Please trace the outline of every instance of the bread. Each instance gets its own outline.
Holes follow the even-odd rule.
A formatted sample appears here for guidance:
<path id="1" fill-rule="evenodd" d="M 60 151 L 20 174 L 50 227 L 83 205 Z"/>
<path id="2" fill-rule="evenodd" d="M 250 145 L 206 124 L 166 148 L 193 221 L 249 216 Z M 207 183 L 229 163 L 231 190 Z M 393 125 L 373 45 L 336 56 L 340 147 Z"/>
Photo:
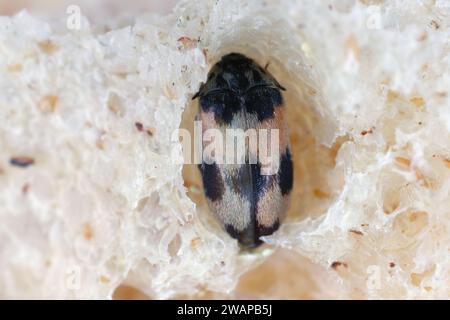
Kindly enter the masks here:
<path id="1" fill-rule="evenodd" d="M 383 1 L 335 1 L 328 5 L 307 1 L 187 1 L 182 1 L 165 17 L 145 13 L 121 27 L 114 15 L 108 17 L 112 30 L 106 31 L 94 22 L 82 17 L 80 28 L 70 30 L 56 18 L 39 18 L 25 11 L 0 18 L 0 120 L 0 298 L 128 298 L 133 296 L 155 298 L 191 297 L 256 298 L 357 298 L 384 299 L 449 298 L 450 125 L 448 40 L 450 9 L 443 0 L 430 4 L 415 0 L 402 5 Z M 276 234 L 263 238 L 270 245 L 245 254 L 212 218 L 202 194 L 196 167 L 182 164 L 181 144 L 169 138 L 180 126 L 188 129 L 197 106 L 191 99 L 210 68 L 223 54 L 240 51 L 266 66 L 285 88 L 295 173 L 292 203 L 287 220 Z"/>

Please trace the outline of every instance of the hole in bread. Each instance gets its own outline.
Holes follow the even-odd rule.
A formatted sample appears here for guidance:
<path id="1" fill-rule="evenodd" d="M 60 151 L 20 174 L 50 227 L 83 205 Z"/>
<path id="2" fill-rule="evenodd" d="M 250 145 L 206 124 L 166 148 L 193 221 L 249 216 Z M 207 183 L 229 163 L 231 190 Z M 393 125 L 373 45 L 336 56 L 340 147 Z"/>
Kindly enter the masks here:
<path id="1" fill-rule="evenodd" d="M 325 132 L 332 132 L 336 126 L 330 117 L 317 111 L 317 107 L 319 92 L 312 84 L 301 83 L 283 64 L 275 60 L 270 60 L 269 71 L 287 90 L 283 92 L 286 116 L 288 122 L 291 145 L 291 152 L 294 163 L 294 184 L 291 193 L 290 209 L 287 216 L 288 220 L 319 216 L 326 212 L 336 195 L 338 195 L 343 185 L 343 174 L 332 174 L 336 164 L 336 158 L 342 145 L 351 139 L 346 135 L 338 137 L 328 146 L 320 142 Z M 183 176 L 188 195 L 200 211 L 204 209 L 208 211 L 207 204 L 203 192 L 201 177 L 198 170 L 197 165 L 185 164 L 183 168 Z M 180 128 L 188 130 L 193 138 L 195 116 L 198 111 L 198 98 L 187 106 L 184 111 Z M 267 61 L 262 61 L 250 53 L 246 52 L 240 52 L 259 62 L 260 65 L 265 65 Z M 193 143 L 191 143 L 191 154 L 193 155 Z"/>
<path id="2" fill-rule="evenodd" d="M 336 133 L 337 124 L 329 114 L 322 101 L 320 87 L 311 80 L 306 66 L 301 70 L 293 70 L 292 65 L 288 65 L 289 61 L 276 60 L 265 48 L 261 50 L 248 44 L 255 41 L 248 41 L 242 36 L 240 43 L 223 41 L 223 48 L 215 52 L 209 49 L 208 60 L 210 68 L 222 55 L 232 52 L 241 53 L 253 59 L 263 66 L 270 62 L 268 70 L 282 86 L 288 89 L 283 93 L 286 116 L 289 128 L 291 145 L 291 152 L 294 164 L 294 180 L 290 205 L 285 223 L 300 221 L 312 217 L 317 217 L 325 213 L 342 190 L 344 179 L 343 168 L 336 169 L 336 160 L 339 155 L 341 147 L 352 139 L 346 135 L 339 137 Z M 200 174 L 196 165 L 185 164 L 183 168 L 183 177 L 188 196 L 196 204 L 198 217 L 207 223 L 213 223 L 220 229 L 218 222 L 210 212 L 205 198 Z M 194 119 L 198 109 L 198 100 L 194 100 L 185 108 L 180 127 L 188 130 L 192 136 L 194 125 Z M 270 279 L 268 284 L 263 271 L 252 270 L 252 278 L 261 279 L 261 290 L 275 286 L 283 286 L 279 281 L 286 281 L 285 287 L 292 283 L 292 277 L 284 277 L 283 280 L 277 279 Z M 267 265 L 272 265 L 276 260 L 277 270 L 283 270 L 278 266 L 288 263 L 288 258 L 279 258 L 269 258 Z M 298 297 L 298 293 L 292 295 L 286 294 L 286 297 Z M 190 151 L 193 155 L 193 145 Z M 259 290 L 257 285 L 254 290 Z"/>

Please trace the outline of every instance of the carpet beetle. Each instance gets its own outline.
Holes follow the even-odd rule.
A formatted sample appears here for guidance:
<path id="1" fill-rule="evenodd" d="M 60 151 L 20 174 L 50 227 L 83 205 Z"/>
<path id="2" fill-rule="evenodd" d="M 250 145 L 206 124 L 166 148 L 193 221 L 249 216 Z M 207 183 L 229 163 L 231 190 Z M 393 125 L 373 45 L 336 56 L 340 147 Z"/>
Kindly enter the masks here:
<path id="1" fill-rule="evenodd" d="M 278 155 L 275 174 L 262 174 L 261 161 L 250 162 L 247 155 L 243 164 L 216 163 L 207 163 L 204 158 L 199 167 L 208 204 L 227 232 L 244 247 L 255 247 L 261 244 L 260 236 L 269 235 L 277 230 L 287 211 L 290 193 L 293 185 L 293 165 L 291 157 L 288 130 L 282 93 L 285 89 L 264 69 L 251 59 L 239 53 L 231 53 L 224 56 L 211 68 L 206 83 L 201 84 L 199 92 L 192 99 L 199 98 L 199 109 L 196 119 L 202 122 L 203 131 L 212 128 L 218 129 L 224 132 L 228 129 L 274 129 L 278 132 L 276 148 Z M 246 143 L 246 154 L 258 154 L 260 145 L 253 149 Z"/>

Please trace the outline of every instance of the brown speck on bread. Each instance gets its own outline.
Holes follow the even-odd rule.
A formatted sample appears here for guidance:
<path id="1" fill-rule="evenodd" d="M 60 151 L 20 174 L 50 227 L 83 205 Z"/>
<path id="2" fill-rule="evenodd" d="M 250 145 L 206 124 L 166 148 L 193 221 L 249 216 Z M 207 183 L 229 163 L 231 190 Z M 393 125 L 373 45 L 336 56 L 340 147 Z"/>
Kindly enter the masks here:
<path id="1" fill-rule="evenodd" d="M 51 41 L 50 40 L 46 40 L 38 43 L 39 48 L 45 53 L 48 54 L 52 54 L 58 50 L 59 48 L 58 46 Z"/>
<path id="2" fill-rule="evenodd" d="M 394 262 L 390 262 L 389 265 L 392 269 L 393 268 L 396 266 Z"/>
<path id="3" fill-rule="evenodd" d="M 35 162 L 33 158 L 26 156 L 15 156 L 17 157 L 12 157 L 10 160 L 10 164 L 14 166 L 25 168 L 29 166 L 34 164 L 34 162 Z"/>
<path id="4" fill-rule="evenodd" d="M 348 232 L 358 235 L 362 236 L 364 235 L 363 232 L 359 231 L 360 230 L 351 229 L 349 230 L 348 231 Z"/>
<path id="5" fill-rule="evenodd" d="M 154 129 L 152 128 L 145 128 L 143 124 L 140 122 L 135 122 L 136 129 L 140 132 L 144 132 L 151 137 L 154 135 Z"/>
<path id="6" fill-rule="evenodd" d="M 347 263 L 339 261 L 335 261 L 331 264 L 331 268 L 334 268 L 332 269 L 337 270 L 338 267 L 343 266 L 346 268 L 348 267 Z"/>
<path id="7" fill-rule="evenodd" d="M 146 133 L 150 136 L 152 137 L 154 134 L 154 129 L 150 128 L 146 130 Z"/>
<path id="8" fill-rule="evenodd" d="M 139 131 L 143 131 L 144 127 L 142 123 L 138 122 L 135 122 L 136 129 Z"/>
<path id="9" fill-rule="evenodd" d="M 402 157 L 396 157 L 395 160 L 400 166 L 407 168 L 409 168 L 411 164 L 411 161 L 409 159 Z"/>
<path id="10" fill-rule="evenodd" d="M 369 128 L 371 129 L 361 131 L 361 135 L 364 136 L 368 134 L 372 134 L 373 132 L 373 128 Z"/>
<path id="11" fill-rule="evenodd" d="M 82 232 L 83 236 L 86 240 L 90 240 L 92 239 L 94 235 L 92 226 L 88 223 L 84 223 L 82 226 Z"/>
<path id="12" fill-rule="evenodd" d="M 192 49 L 197 47 L 198 40 L 189 38 L 190 37 L 182 36 L 184 37 L 180 37 L 177 41 L 181 43 L 182 47 L 185 49 Z"/>
<path id="13" fill-rule="evenodd" d="M 58 98 L 58 96 L 54 95 L 47 95 L 40 101 L 38 106 L 39 110 L 40 110 L 45 113 L 51 113 L 55 111 L 57 106 Z"/>
<path id="14" fill-rule="evenodd" d="M 412 96 L 409 101 L 415 106 L 419 108 L 423 108 L 425 104 L 425 100 L 422 97 L 418 96 Z"/>
<path id="15" fill-rule="evenodd" d="M 100 283 L 105 284 L 109 283 L 110 281 L 111 280 L 107 277 L 103 275 L 102 275 L 99 277 Z"/>

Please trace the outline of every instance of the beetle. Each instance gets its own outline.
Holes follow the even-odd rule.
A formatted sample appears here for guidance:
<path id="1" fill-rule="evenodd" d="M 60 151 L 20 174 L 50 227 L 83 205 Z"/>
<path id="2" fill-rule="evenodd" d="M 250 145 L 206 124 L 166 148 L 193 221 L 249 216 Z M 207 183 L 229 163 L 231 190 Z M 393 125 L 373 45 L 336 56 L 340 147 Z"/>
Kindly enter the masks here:
<path id="1" fill-rule="evenodd" d="M 207 162 L 204 158 L 199 166 L 206 198 L 210 208 L 217 217 L 229 235 L 237 240 L 242 247 L 253 248 L 262 244 L 261 236 L 270 235 L 278 229 L 287 212 L 290 195 L 293 185 L 293 169 L 285 107 L 282 94 L 285 89 L 267 70 L 245 55 L 238 53 L 231 53 L 222 57 L 209 71 L 206 82 L 202 83 L 199 90 L 192 99 L 199 98 L 199 108 L 196 119 L 202 122 L 203 133 L 209 129 L 217 129 L 224 133 L 227 129 L 278 130 L 277 150 L 279 155 L 274 166 L 277 170 L 271 174 L 263 174 L 262 170 L 264 166 L 259 159 L 252 163 L 247 155 L 244 163 L 239 164 L 221 163 L 217 161 Z M 259 154 L 261 145 L 252 148 L 249 144 L 244 144 L 248 154 Z M 205 140 L 202 147 L 206 147 Z"/>

